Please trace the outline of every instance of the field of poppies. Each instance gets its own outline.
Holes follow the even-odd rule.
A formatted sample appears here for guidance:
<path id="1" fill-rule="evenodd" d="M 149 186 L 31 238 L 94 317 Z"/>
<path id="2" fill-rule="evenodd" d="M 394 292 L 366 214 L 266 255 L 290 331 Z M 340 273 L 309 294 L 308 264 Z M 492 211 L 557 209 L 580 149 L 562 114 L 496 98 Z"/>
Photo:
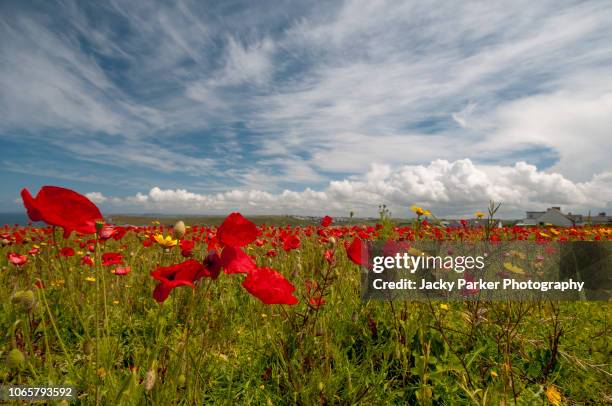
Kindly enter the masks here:
<path id="1" fill-rule="evenodd" d="M 79 404 L 127 405 L 144 404 L 483 404 L 605 404 L 612 401 L 610 354 L 609 302 L 487 302 L 475 300 L 460 302 L 407 302 L 362 301 L 360 297 L 360 255 L 366 241 L 417 240 L 493 241 L 526 240 L 537 242 L 612 239 L 612 227 L 553 228 L 444 227 L 424 218 L 425 210 L 413 206 L 416 218 L 412 225 L 397 227 L 383 209 L 377 225 L 336 225 L 329 215 L 319 223 L 306 226 L 256 225 L 238 213 L 230 213 L 220 226 L 151 223 L 147 226 L 108 225 L 97 207 L 84 196 L 67 189 L 45 185 L 34 197 L 25 189 L 21 194 L 30 219 L 46 226 L 3 226 L 0 230 L 1 247 L 0 382 L 5 385 L 74 385 Z"/>

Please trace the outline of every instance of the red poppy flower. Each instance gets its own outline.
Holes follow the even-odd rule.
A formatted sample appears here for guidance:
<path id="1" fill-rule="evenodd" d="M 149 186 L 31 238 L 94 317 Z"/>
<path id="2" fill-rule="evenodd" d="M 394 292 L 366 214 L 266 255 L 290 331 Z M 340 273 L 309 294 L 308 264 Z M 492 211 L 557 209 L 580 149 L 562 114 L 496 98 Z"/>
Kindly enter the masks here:
<path id="1" fill-rule="evenodd" d="M 334 256 L 334 251 L 330 249 L 329 249 L 325 251 L 324 256 L 326 261 L 331 264 L 333 262 Z"/>
<path id="2" fill-rule="evenodd" d="M 74 256 L 75 252 L 73 248 L 71 247 L 63 247 L 60 251 L 59 255 L 62 257 L 70 257 Z"/>
<path id="3" fill-rule="evenodd" d="M 382 252 L 383 256 L 390 257 L 395 257 L 399 253 L 401 254 L 408 251 L 410 248 L 410 244 L 406 241 L 402 241 L 388 240 L 383 243 Z"/>
<path id="4" fill-rule="evenodd" d="M 333 218 L 327 215 L 323 217 L 320 224 L 323 227 L 327 227 L 332 224 L 333 220 Z"/>
<path id="5" fill-rule="evenodd" d="M 194 287 L 194 282 L 205 275 L 205 267 L 196 260 L 190 259 L 181 263 L 165 267 L 157 267 L 155 271 L 151 272 L 151 276 L 159 282 L 154 290 L 153 295 L 154 299 L 159 302 L 165 301 L 173 289 L 179 286 L 189 286 Z"/>
<path id="6" fill-rule="evenodd" d="M 96 233 L 96 222 L 103 221 L 103 217 L 96 205 L 86 197 L 75 192 L 69 189 L 53 186 L 43 186 L 34 199 L 26 188 L 21 191 L 21 195 L 31 221 L 43 221 L 48 224 L 63 227 L 64 231 L 64 238 L 68 238 L 72 231 L 88 234 Z"/>
<path id="7" fill-rule="evenodd" d="M 81 263 L 84 265 L 93 266 L 94 263 L 91 257 L 89 256 L 84 256 L 83 258 L 82 256 Z"/>
<path id="8" fill-rule="evenodd" d="M 127 227 L 116 226 L 114 227 L 114 231 L 112 237 L 112 238 L 117 241 L 121 240 L 126 234 L 129 230 Z"/>
<path id="9" fill-rule="evenodd" d="M 221 259 L 215 250 L 212 250 L 204 260 L 203 265 L 205 269 L 204 272 L 204 276 L 209 277 L 216 280 L 220 273 L 222 265 Z"/>
<path id="10" fill-rule="evenodd" d="M 291 235 L 286 237 L 283 241 L 283 250 L 288 251 L 299 248 L 301 244 L 301 241 L 299 237 L 295 235 Z"/>
<path id="11" fill-rule="evenodd" d="M 40 252 L 39 248 L 33 247 L 35 248 L 30 249 L 28 252 L 28 254 L 33 256 L 38 254 Z"/>
<path id="12" fill-rule="evenodd" d="M 110 252 L 112 253 L 104 253 L 102 256 L 102 265 L 106 266 L 117 265 L 121 265 L 123 261 L 123 255 L 120 253 L 114 253 Z"/>
<path id="13" fill-rule="evenodd" d="M 11 252 L 7 254 L 7 258 L 9 262 L 16 266 L 21 266 L 27 263 L 28 259 L 27 256 L 19 254 L 14 252 Z"/>
<path id="14" fill-rule="evenodd" d="M 111 271 L 113 274 L 122 276 L 125 275 L 129 274 L 131 271 L 131 267 L 127 266 L 123 267 L 118 267 Z"/>
<path id="15" fill-rule="evenodd" d="M 103 225 L 98 234 L 99 239 L 101 240 L 105 240 L 109 239 L 113 236 L 116 231 L 115 227 L 111 225 L 106 224 L 104 225 Z"/>
<path id="16" fill-rule="evenodd" d="M 266 304 L 287 304 L 292 305 L 298 303 L 298 299 L 293 294 L 296 288 L 279 273 L 270 268 L 257 268 L 253 271 L 248 273 L 242 285 L 248 292 L 259 299 Z"/>
<path id="17" fill-rule="evenodd" d="M 253 242 L 257 236 L 257 228 L 255 224 L 243 217 L 240 213 L 234 212 L 229 215 L 220 226 L 217 232 L 217 237 L 220 242 L 226 246 L 241 247 Z"/>
<path id="18" fill-rule="evenodd" d="M 244 273 L 248 273 L 256 269 L 256 265 L 252 258 L 241 249 L 230 246 L 225 246 L 221 254 L 221 263 L 226 274 Z"/>
<path id="19" fill-rule="evenodd" d="M 320 294 L 317 294 L 310 298 L 309 303 L 311 307 L 317 308 L 325 304 L 326 302 L 324 298 L 322 298 Z"/>
<path id="20" fill-rule="evenodd" d="M 359 237 L 355 237 L 353 241 L 347 248 L 347 252 L 349 259 L 353 262 L 358 265 L 366 265 L 368 262 L 368 257 L 367 246 Z"/>
<path id="21" fill-rule="evenodd" d="M 308 295 L 310 306 L 316 309 L 326 303 L 325 299 L 322 296 L 320 287 L 317 281 L 307 280 L 305 282 L 307 297 Z"/>
<path id="22" fill-rule="evenodd" d="M 182 257 L 190 257 L 195 246 L 195 242 L 192 240 L 181 240 L 180 245 Z"/>

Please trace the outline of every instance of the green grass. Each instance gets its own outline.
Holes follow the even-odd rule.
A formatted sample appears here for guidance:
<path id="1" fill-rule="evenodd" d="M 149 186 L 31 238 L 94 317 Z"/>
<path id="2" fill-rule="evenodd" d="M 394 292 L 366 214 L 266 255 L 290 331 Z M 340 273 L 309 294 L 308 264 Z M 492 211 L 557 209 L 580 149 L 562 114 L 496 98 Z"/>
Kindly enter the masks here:
<path id="1" fill-rule="evenodd" d="M 103 251 L 122 251 L 133 271 L 125 277 L 116 276 L 99 266 L 92 270 L 80 265 L 80 257 L 58 258 L 55 247 L 46 246 L 20 270 L 6 262 L 6 253 L 21 248 L 12 246 L 1 249 L 0 299 L 1 358 L 5 358 L 12 348 L 18 348 L 27 359 L 18 367 L 5 362 L 0 365 L 1 384 L 75 384 L 80 404 L 129 405 L 141 404 L 186 405 L 211 404 L 501 404 L 541 404 L 546 401 L 545 390 L 553 384 L 567 404 L 606 404 L 612 396 L 609 361 L 610 348 L 609 303 L 488 303 L 484 302 L 448 303 L 448 309 L 438 303 L 360 301 L 359 269 L 347 259 L 341 243 L 323 245 L 302 235 L 302 248 L 270 258 L 264 256 L 269 247 L 248 248 L 260 266 L 272 266 L 295 285 L 301 303 L 295 306 L 265 306 L 241 287 L 243 275 L 222 275 L 216 280 L 202 280 L 194 291 L 186 286 L 175 289 L 165 303 L 158 304 L 150 296 L 155 284 L 149 274 L 157 264 L 168 265 L 183 260 L 177 249 L 166 251 L 156 245 L 145 249 L 134 233 L 128 233 L 122 241 L 107 241 Z M 309 307 L 303 282 L 310 279 L 324 286 L 325 304 L 317 309 Z M 12 299 L 15 292 L 30 289 L 36 294 L 32 309 Z M 336 263 L 330 269 L 323 257 L 324 249 L 335 249 Z M 45 282 L 45 289 L 31 289 L 36 277 Z M 203 248 L 198 244 L 194 257 L 202 259 Z"/>

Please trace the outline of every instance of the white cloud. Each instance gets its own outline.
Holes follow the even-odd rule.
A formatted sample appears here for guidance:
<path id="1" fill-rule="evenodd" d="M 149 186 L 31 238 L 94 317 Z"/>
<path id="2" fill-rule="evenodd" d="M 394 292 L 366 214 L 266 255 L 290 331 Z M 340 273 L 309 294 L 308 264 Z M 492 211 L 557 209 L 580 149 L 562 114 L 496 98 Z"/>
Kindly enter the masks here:
<path id="1" fill-rule="evenodd" d="M 91 193 L 86 193 L 85 196 L 95 203 L 98 204 L 106 202 L 108 200 L 102 193 L 98 192 L 89 192 Z"/>
<path id="2" fill-rule="evenodd" d="M 262 86 L 268 82 L 273 73 L 274 67 L 272 59 L 275 46 L 274 42 L 268 38 L 244 45 L 232 36 L 228 36 L 223 66 L 214 72 L 207 78 L 194 81 L 186 85 L 185 95 L 192 100 L 202 103 L 211 108 L 220 109 L 228 108 L 228 103 L 222 93 L 222 87 L 227 86 L 249 85 Z"/>
<path id="3" fill-rule="evenodd" d="M 481 146 L 484 151 L 503 150 L 509 151 L 524 145 L 532 144 L 552 147 L 559 153 L 560 159 L 552 169 L 564 174 L 570 174 L 573 179 L 585 180 L 591 177 L 593 173 L 611 169 L 612 144 L 610 143 L 612 127 L 612 85 L 602 85 L 597 91 L 589 90 L 575 91 L 561 91 L 554 93 L 527 97 L 501 105 L 493 113 L 493 118 L 490 122 L 493 129 Z M 486 123 L 490 120 L 483 117 L 482 122 Z M 609 79 L 612 84 L 612 73 Z"/>
<path id="4" fill-rule="evenodd" d="M 351 0 L 327 4 L 280 4 L 271 10 L 258 7 L 225 8 L 186 0 L 170 7 L 161 4 L 114 0 L 89 13 L 80 2 L 65 0 L 51 18 L 38 9 L 16 14 L 0 13 L 0 138 L 8 139 L 22 133 L 77 159 L 100 166 L 100 178 L 110 166 L 116 178 L 135 169 L 150 168 L 149 184 L 167 191 L 167 174 L 200 176 L 199 190 L 219 190 L 207 176 L 220 173 L 235 184 L 264 191 L 256 195 L 240 194 L 235 203 L 253 207 L 280 204 L 293 211 L 292 199 L 304 192 L 264 195 L 284 184 L 299 184 L 299 190 L 342 176 L 319 193 L 340 199 L 340 210 L 360 199 L 375 207 L 381 200 L 422 199 L 436 205 L 466 195 L 465 187 L 440 178 L 444 159 L 453 167 L 444 176 L 461 178 L 473 186 L 473 195 L 485 200 L 497 196 L 512 203 L 533 192 L 515 187 L 520 180 L 506 181 L 502 177 L 525 176 L 538 178 L 534 186 L 551 192 L 550 200 L 587 202 L 579 197 L 593 184 L 609 188 L 606 176 L 612 169 L 609 135 L 612 130 L 612 8 L 604 2 L 408 2 L 376 0 Z M 538 161 L 526 155 L 528 150 L 543 150 L 560 159 L 549 169 L 563 176 L 500 165 L 519 160 Z M 226 195 L 207 194 L 190 197 L 199 207 L 230 206 Z M 167 200 L 149 194 L 135 196 L 131 201 L 163 206 Z M 474 171 L 459 162 L 467 156 L 474 162 L 498 164 Z M 544 179 L 562 186 L 543 186 Z M 324 198 L 313 191 L 314 202 Z M 372 164 L 379 165 L 363 178 Z M 171 199 L 184 202 L 188 195 Z"/>
<path id="5" fill-rule="evenodd" d="M 265 39 L 256 43 L 245 46 L 241 44 L 231 36 L 228 42 L 225 66 L 218 84 L 238 84 L 244 82 L 253 82 L 257 84 L 261 84 L 268 79 L 272 72 L 272 66 L 271 55 L 274 49 L 274 43 L 269 39 Z"/>
<path id="6" fill-rule="evenodd" d="M 225 213 L 236 210 L 251 213 L 337 214 L 346 215 L 349 210 L 357 210 L 357 215 L 374 215 L 379 204 L 386 204 L 399 216 L 407 216 L 407 206 L 417 203 L 429 208 L 439 215 L 462 216 L 469 215 L 478 209 L 483 210 L 491 199 L 503 203 L 503 213 L 508 216 L 520 216 L 522 211 L 543 209 L 557 204 L 575 212 L 610 208 L 612 204 L 612 172 L 600 173 L 587 182 L 573 182 L 557 173 L 538 171 L 535 166 L 520 162 L 512 166 L 480 166 L 474 164 L 468 159 L 454 161 L 437 160 L 425 165 L 403 166 L 393 168 L 385 165 L 376 165 L 362 176 L 331 182 L 323 190 L 317 191 L 307 188 L 301 191 L 286 190 L 275 194 L 259 190 L 235 190 L 213 194 L 201 194 L 182 189 L 161 189 L 155 186 L 148 193 L 120 199 L 115 197 L 113 209 L 126 209 L 140 212 L 155 211 L 178 213 Z"/>

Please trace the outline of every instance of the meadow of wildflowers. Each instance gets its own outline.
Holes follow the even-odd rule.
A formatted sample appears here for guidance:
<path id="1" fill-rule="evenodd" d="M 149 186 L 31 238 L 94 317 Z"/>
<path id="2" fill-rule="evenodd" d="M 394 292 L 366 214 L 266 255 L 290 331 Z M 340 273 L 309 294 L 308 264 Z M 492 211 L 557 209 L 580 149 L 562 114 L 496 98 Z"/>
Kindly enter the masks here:
<path id="1" fill-rule="evenodd" d="M 101 212 L 88 198 L 68 189 L 45 186 L 33 197 L 26 189 L 21 194 L 30 219 L 48 224 L 42 227 L 5 225 L 0 229 L 1 249 L 0 296 L 1 300 L 0 383 L 11 385 L 74 385 L 79 404 L 460 404 L 604 404 L 611 401 L 609 302 L 483 302 L 388 302 L 360 300 L 360 268 L 364 243 L 374 240 L 535 241 L 611 241 L 611 227 L 538 228 L 508 227 L 445 227 L 422 220 L 428 210 L 413 206 L 417 219 L 412 226 L 397 227 L 383 210 L 377 225 L 337 225 L 326 215 L 319 224 L 307 226 L 257 226 L 239 213 L 230 213 L 219 227 L 191 224 L 132 226 L 107 225 Z"/>

